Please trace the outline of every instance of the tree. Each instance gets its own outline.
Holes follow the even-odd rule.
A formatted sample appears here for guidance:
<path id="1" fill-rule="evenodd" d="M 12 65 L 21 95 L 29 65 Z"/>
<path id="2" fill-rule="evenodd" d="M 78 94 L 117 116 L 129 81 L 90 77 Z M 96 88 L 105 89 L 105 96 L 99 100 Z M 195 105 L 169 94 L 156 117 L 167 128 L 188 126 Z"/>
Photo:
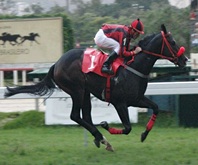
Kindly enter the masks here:
<path id="1" fill-rule="evenodd" d="M 180 9 L 170 6 L 167 0 L 152 0 L 148 1 L 142 0 L 131 0 L 127 1 L 120 0 L 116 0 L 116 3 L 108 5 L 100 4 L 100 0 L 92 0 L 91 2 L 86 4 L 84 3 L 77 8 L 75 12 L 70 15 L 71 19 L 73 23 L 74 31 L 74 35 L 75 39 L 79 40 L 82 42 L 88 42 L 94 44 L 93 37 L 94 39 L 95 34 L 100 27 L 104 23 L 109 23 L 124 24 L 128 25 L 135 19 L 140 18 L 144 22 L 145 30 L 145 35 L 140 35 L 143 37 L 149 34 L 155 33 L 160 31 L 160 27 L 163 22 L 166 25 L 167 29 L 172 32 L 177 42 L 185 46 L 188 54 L 190 49 L 189 44 L 190 37 L 189 28 L 189 18 L 188 20 L 189 12 L 189 8 L 184 9 Z M 144 10 L 138 7 L 132 7 L 132 4 L 137 4 L 140 6 L 144 5 L 145 6 Z"/>
<path id="2" fill-rule="evenodd" d="M 30 7 L 30 8 L 33 12 L 35 14 L 42 14 L 44 10 L 40 5 L 39 3 L 35 4 L 32 4 Z"/>
<path id="3" fill-rule="evenodd" d="M 63 13 L 66 11 L 65 7 L 62 7 L 57 4 L 55 6 L 51 7 L 49 11 L 46 13 L 50 14 Z"/>
<path id="4" fill-rule="evenodd" d="M 15 13 L 14 10 L 15 2 L 12 0 L 0 0 L 0 14 L 4 14 L 2 15 L 9 14 L 14 14 Z"/>

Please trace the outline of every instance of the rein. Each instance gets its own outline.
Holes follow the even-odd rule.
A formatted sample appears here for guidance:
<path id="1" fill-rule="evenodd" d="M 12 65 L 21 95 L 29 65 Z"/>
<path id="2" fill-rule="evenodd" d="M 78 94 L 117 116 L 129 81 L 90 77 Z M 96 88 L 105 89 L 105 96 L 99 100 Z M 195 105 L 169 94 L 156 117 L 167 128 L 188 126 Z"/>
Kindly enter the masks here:
<path id="1" fill-rule="evenodd" d="M 177 62 L 178 58 L 176 55 L 177 54 L 172 48 L 166 38 L 166 36 L 162 30 L 161 32 L 163 39 L 163 41 L 161 50 L 161 54 L 159 54 L 145 50 L 142 50 L 143 53 L 144 51 L 144 53 L 159 57 L 163 59 L 166 59 L 174 62 L 175 63 Z M 162 54 L 164 49 L 164 46 L 166 45 L 172 56 L 173 57 L 168 57 Z"/>
<path id="2" fill-rule="evenodd" d="M 169 60 L 176 64 L 178 59 L 178 56 L 186 50 L 183 47 L 180 54 L 178 50 L 178 52 L 175 52 L 172 48 L 170 44 L 167 40 L 166 37 L 168 34 L 165 35 L 163 31 L 161 31 L 162 37 L 163 37 L 163 41 L 161 50 L 161 54 L 156 53 L 145 50 L 143 50 L 141 51 L 147 54 L 154 55 L 152 56 L 160 57 L 160 58 Z M 138 71 L 126 65 L 124 65 L 125 69 L 126 69 L 131 72 L 142 78 L 149 78 L 149 75 L 145 75 Z M 168 57 L 164 55 L 163 54 L 164 49 L 165 45 L 166 45 L 168 49 L 172 56 L 173 57 Z M 131 58 L 133 59 L 129 61 L 128 64 L 132 62 L 133 60 L 134 62 L 134 58 Z"/>

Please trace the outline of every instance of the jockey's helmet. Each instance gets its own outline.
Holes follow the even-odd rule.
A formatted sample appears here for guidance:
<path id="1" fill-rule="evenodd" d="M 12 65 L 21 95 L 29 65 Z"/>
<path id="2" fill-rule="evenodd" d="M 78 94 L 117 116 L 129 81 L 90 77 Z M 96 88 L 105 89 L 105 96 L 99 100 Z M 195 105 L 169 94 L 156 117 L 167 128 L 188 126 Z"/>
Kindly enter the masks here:
<path id="1" fill-rule="evenodd" d="M 132 28 L 136 31 L 141 34 L 145 34 L 144 33 L 143 29 L 144 31 L 144 26 L 142 22 L 141 22 L 139 18 L 138 19 L 133 21 L 131 24 L 131 28 Z"/>

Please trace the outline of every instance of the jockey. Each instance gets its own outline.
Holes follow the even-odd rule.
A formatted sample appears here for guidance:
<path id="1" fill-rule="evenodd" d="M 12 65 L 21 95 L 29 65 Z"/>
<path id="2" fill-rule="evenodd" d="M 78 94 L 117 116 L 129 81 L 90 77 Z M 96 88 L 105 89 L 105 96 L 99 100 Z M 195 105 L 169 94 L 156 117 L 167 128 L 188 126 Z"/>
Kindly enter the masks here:
<path id="1" fill-rule="evenodd" d="M 112 75 L 114 74 L 112 70 L 110 68 L 111 63 L 119 56 L 124 57 L 133 56 L 141 51 L 142 51 L 141 47 L 136 47 L 134 51 L 129 51 L 129 49 L 131 38 L 134 39 L 138 38 L 140 34 L 144 34 L 144 25 L 140 20 L 138 17 L 138 19 L 132 22 L 130 26 L 114 24 L 103 24 L 101 28 L 96 34 L 94 40 L 97 46 L 101 48 L 109 49 L 112 51 L 108 56 L 102 67 L 101 71 L 102 73 L 106 73 Z"/>

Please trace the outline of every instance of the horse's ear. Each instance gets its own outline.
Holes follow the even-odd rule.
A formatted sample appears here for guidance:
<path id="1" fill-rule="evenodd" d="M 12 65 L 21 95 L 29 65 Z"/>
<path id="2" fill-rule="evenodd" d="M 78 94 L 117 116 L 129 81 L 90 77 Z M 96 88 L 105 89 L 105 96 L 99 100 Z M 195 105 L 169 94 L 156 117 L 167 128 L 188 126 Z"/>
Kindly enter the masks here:
<path id="1" fill-rule="evenodd" d="M 165 33 L 163 34 L 167 34 L 167 32 L 166 28 L 164 24 L 162 24 L 161 26 L 161 30 Z"/>

